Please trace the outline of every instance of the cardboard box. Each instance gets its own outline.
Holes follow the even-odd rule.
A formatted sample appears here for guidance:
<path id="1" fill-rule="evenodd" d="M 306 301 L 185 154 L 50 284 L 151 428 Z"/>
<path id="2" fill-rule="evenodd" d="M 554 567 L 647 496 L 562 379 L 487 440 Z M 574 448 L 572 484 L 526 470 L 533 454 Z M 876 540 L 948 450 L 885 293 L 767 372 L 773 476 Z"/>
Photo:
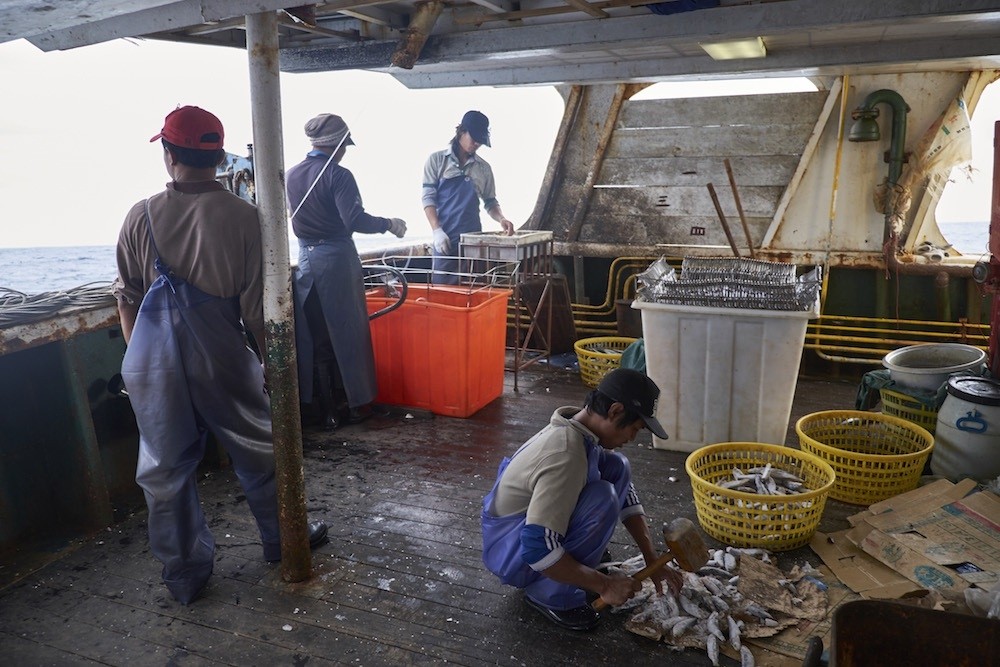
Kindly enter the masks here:
<path id="1" fill-rule="evenodd" d="M 848 529 L 828 534 L 817 532 L 813 536 L 810 546 L 839 580 L 852 591 L 867 599 L 896 599 L 908 596 L 923 590 L 920 586 L 910 581 L 906 577 L 880 562 L 863 551 L 848 538 Z"/>
<path id="2" fill-rule="evenodd" d="M 908 580 L 924 588 L 949 593 L 959 593 L 972 585 L 988 589 L 1000 582 L 1000 498 L 989 492 L 968 493 L 977 487 L 973 480 L 963 480 L 956 485 L 944 479 L 871 506 L 868 510 L 850 518 L 854 527 L 846 533 L 847 538 L 863 551 Z"/>

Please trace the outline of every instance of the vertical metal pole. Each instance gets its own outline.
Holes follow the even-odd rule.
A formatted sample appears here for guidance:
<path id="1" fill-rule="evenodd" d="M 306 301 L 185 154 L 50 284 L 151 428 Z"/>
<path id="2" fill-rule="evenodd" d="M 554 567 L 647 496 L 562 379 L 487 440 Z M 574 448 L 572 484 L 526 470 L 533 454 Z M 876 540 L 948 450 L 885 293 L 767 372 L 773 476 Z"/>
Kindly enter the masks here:
<path id="1" fill-rule="evenodd" d="M 253 125 L 256 193 L 259 219 L 261 223 L 264 260 L 264 314 L 267 343 L 266 357 L 272 416 L 282 557 L 281 573 L 284 580 L 297 583 L 311 577 L 311 565 L 304 490 L 302 446 L 297 381 L 292 292 L 285 204 L 277 19 L 275 12 L 246 15 L 246 26 Z"/>
<path id="2" fill-rule="evenodd" d="M 998 336 L 1000 336 L 1000 292 L 997 288 L 1000 280 L 1000 121 L 996 121 L 994 128 L 993 151 L 993 175 L 991 209 L 989 233 L 989 249 L 990 253 L 988 286 L 992 295 L 991 306 L 991 326 L 988 351 L 988 365 L 993 377 L 1000 377 L 1000 350 L 998 350 Z"/>

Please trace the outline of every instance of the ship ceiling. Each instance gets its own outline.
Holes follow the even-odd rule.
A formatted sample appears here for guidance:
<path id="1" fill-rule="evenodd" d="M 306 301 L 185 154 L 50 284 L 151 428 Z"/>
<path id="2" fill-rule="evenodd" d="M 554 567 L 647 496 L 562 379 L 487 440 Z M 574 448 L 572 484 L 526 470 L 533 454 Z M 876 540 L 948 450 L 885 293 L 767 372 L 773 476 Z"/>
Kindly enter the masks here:
<path id="1" fill-rule="evenodd" d="M 652 3 L 647 0 L 534 0 L 412 1 L 348 0 L 302 5 L 280 0 L 62 0 L 55 2 L 0 0 L 0 42 L 24 37 L 43 50 L 62 50 L 125 37 L 209 44 L 241 48 L 245 47 L 244 15 L 278 10 L 282 72 L 312 72 L 354 69 L 388 72 L 410 88 L 494 85 L 630 82 L 797 75 L 819 77 L 853 73 L 1000 67 L 1000 0 L 769 0 L 755 2 L 721 0 L 718 7 L 668 14 L 654 13 L 650 7 L 668 8 L 673 2 Z M 760 37 L 766 48 L 766 57 L 714 61 L 699 44 Z"/>

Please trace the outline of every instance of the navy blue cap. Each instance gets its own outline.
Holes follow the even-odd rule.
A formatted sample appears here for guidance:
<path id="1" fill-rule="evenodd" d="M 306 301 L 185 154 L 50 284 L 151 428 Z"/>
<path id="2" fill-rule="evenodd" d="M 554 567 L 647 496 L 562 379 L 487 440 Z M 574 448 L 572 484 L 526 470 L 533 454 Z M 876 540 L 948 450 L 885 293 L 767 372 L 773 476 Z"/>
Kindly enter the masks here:
<path id="1" fill-rule="evenodd" d="M 613 370 L 606 375 L 598 385 L 597 390 L 617 402 L 622 403 L 625 407 L 638 413 L 641 417 L 651 432 L 663 439 L 668 439 L 667 434 L 655 416 L 656 402 L 659 396 L 660 391 L 656 384 L 642 372 L 633 369 L 619 368 Z"/>
<path id="2" fill-rule="evenodd" d="M 460 125 L 465 129 L 476 142 L 483 145 L 490 146 L 489 119 L 482 113 L 475 110 L 470 110 L 464 114 Z"/>

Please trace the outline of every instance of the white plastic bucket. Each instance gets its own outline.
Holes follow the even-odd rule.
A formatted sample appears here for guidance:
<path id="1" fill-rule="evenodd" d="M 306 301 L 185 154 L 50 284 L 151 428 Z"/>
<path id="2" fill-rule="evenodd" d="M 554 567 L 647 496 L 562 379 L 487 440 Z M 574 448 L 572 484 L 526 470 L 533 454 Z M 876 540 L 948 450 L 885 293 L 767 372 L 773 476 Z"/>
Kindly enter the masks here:
<path id="1" fill-rule="evenodd" d="M 953 377 L 948 382 L 948 394 L 938 414 L 935 446 L 930 463 L 931 471 L 955 482 L 967 477 L 980 481 L 988 481 L 1000 477 L 1000 384 L 997 380 L 975 377 Z"/>
<path id="2" fill-rule="evenodd" d="M 955 343 L 930 343 L 900 348 L 885 355 L 882 363 L 889 371 L 890 378 L 902 387 L 919 390 L 937 391 L 952 373 L 966 371 L 976 372 L 984 367 L 986 356 L 984 351 L 974 346 Z"/>

